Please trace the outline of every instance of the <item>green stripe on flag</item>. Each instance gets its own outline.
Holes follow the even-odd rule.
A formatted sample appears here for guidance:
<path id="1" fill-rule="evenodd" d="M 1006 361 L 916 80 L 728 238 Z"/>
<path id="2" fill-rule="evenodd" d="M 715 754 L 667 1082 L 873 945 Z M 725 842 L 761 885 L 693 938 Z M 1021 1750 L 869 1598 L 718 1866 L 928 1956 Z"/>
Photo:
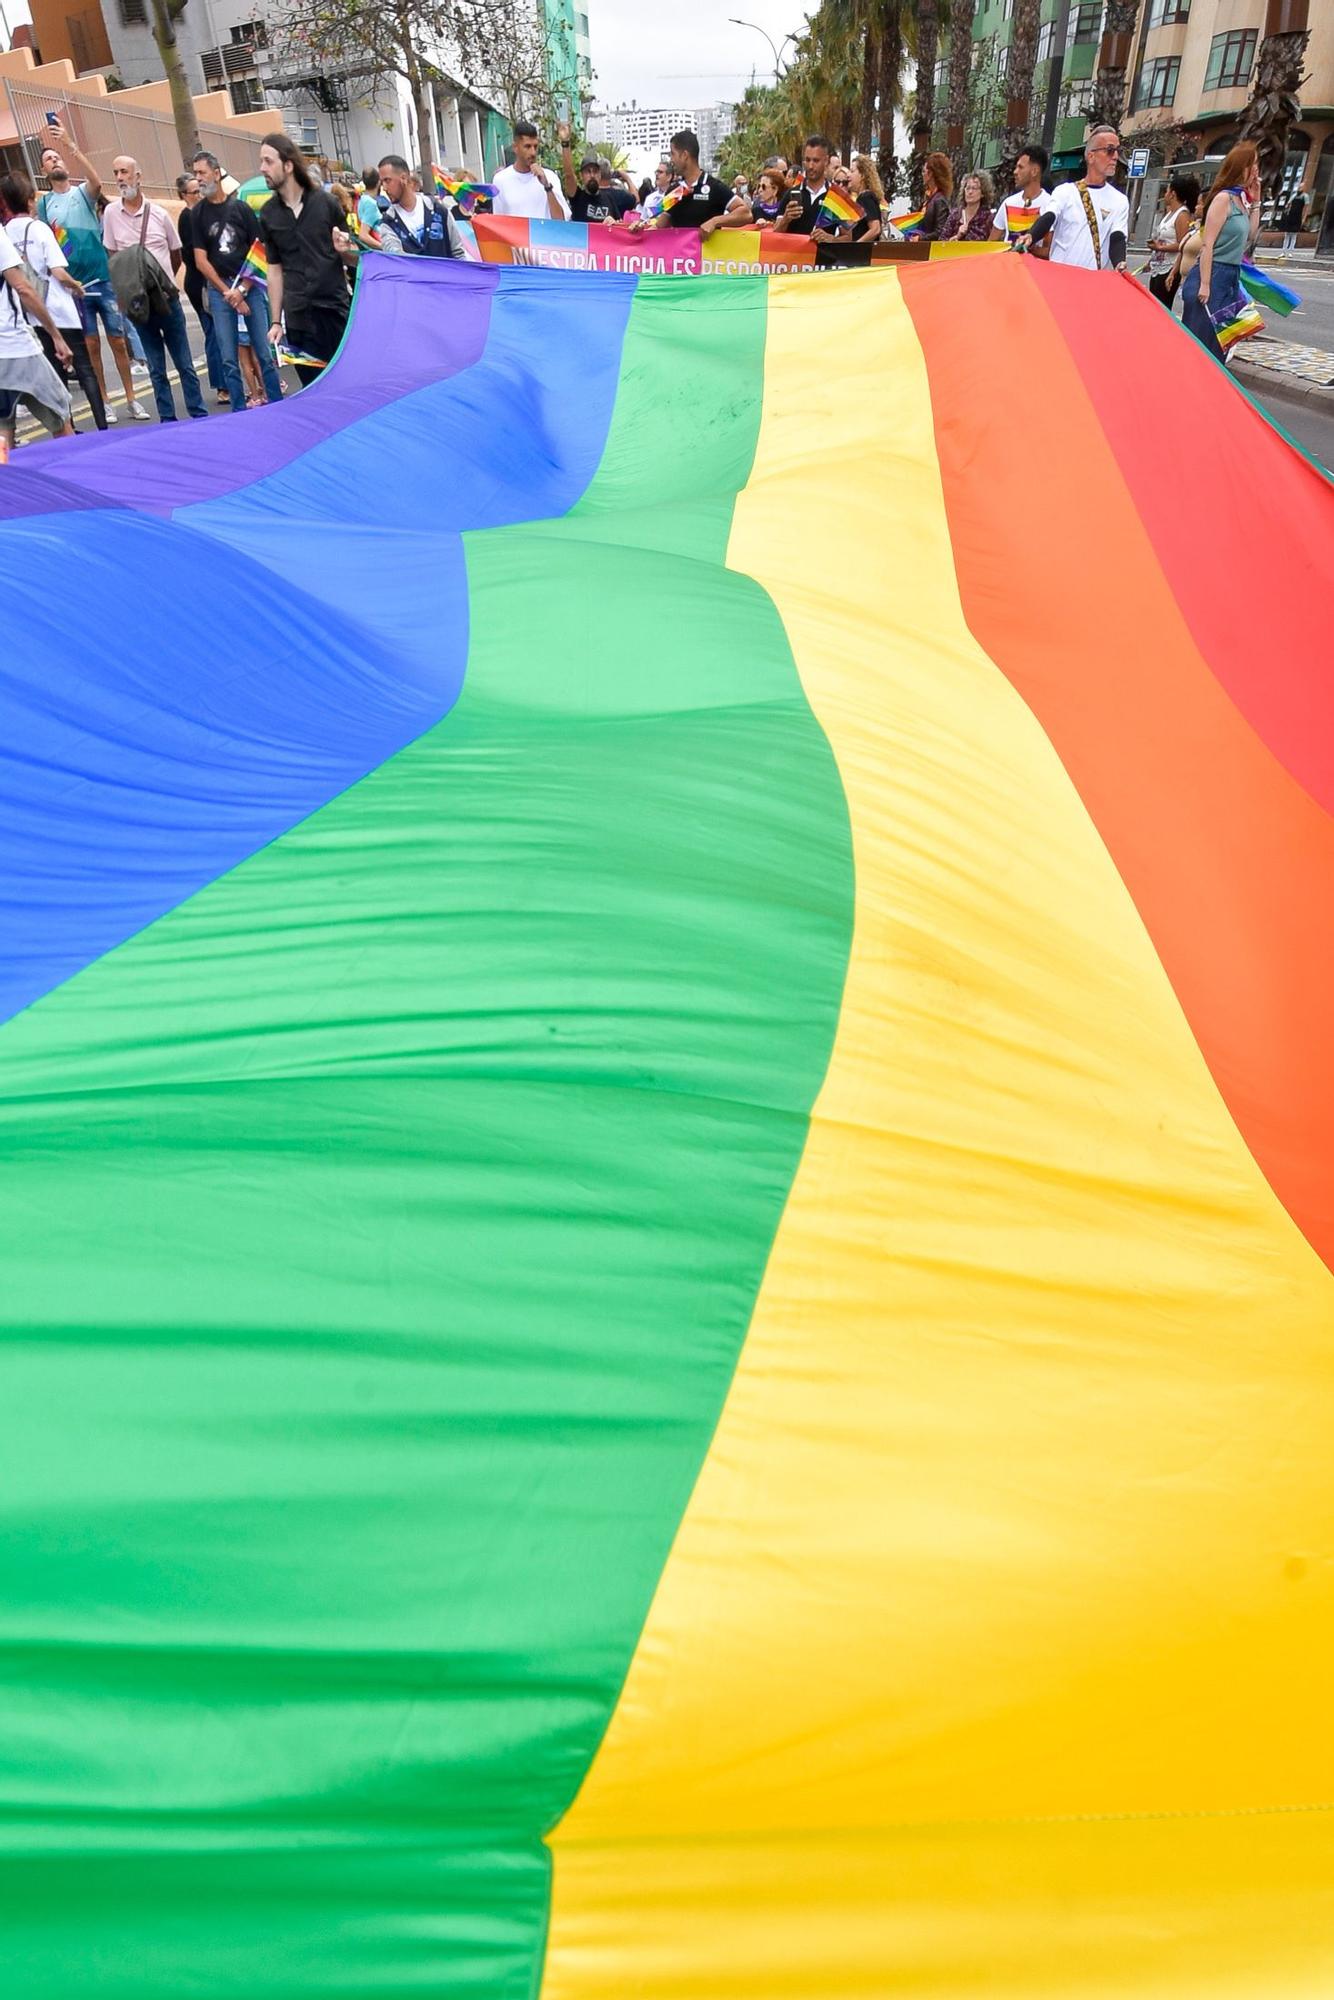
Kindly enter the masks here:
<path id="1" fill-rule="evenodd" d="M 318 814 L 7 1025 L 0 1036 L 3 1137 L 6 1512 L 0 1559 L 7 1973 L 24 2000 L 166 2000 L 194 1990 L 255 2000 L 338 1994 L 530 1995 L 538 1983 L 549 1883 L 542 1834 L 567 1806 L 603 1732 L 734 1366 L 832 1042 L 851 930 L 851 855 L 841 787 L 769 599 L 721 564 L 760 421 L 765 285 L 644 282 L 631 315 L 612 430 L 594 486 L 566 520 L 469 536 L 473 642 L 463 697 L 446 722 Z"/>

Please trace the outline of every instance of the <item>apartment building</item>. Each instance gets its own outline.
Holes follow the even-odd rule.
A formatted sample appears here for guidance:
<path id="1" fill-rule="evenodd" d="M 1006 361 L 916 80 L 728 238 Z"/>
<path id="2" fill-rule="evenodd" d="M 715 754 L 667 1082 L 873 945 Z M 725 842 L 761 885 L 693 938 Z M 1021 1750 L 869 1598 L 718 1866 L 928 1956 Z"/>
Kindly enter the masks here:
<path id="1" fill-rule="evenodd" d="M 1187 148 L 1200 157 L 1221 157 L 1237 133 L 1252 90 L 1258 49 L 1265 35 L 1266 0 L 1146 0 L 1141 7 L 1134 46 L 1128 123 L 1143 126 L 1162 122 L 1185 129 Z M 1301 115 L 1289 139 L 1278 208 L 1298 188 L 1311 196 L 1309 228 L 1318 229 L 1334 183 L 1334 6 L 1327 0 L 1314 0 L 1309 10 L 1310 38 L 1303 63 L 1308 77 L 1301 90 Z"/>
<path id="2" fill-rule="evenodd" d="M 588 13 L 572 0 L 537 0 L 545 24 L 548 53 L 548 81 L 558 114 L 582 126 L 584 110 L 591 99 L 592 89 L 591 45 Z"/>
<path id="3" fill-rule="evenodd" d="M 1042 0 L 1041 22 L 1031 104 L 1030 131 L 1047 145 L 1057 171 L 1067 171 L 1082 163 L 1082 146 L 1103 28 L 1103 0 Z M 984 165 L 993 165 L 1000 159 L 1005 90 L 1013 28 L 1014 0 L 982 0 L 973 17 L 975 64 L 987 51 L 995 61 L 998 111 L 987 145 Z M 937 70 L 937 116 L 943 121 L 947 75 L 947 55 Z"/>
<path id="4" fill-rule="evenodd" d="M 721 103 L 691 108 L 640 107 L 633 101 L 628 107 L 624 105 L 592 115 L 588 128 L 590 143 L 611 145 L 626 152 L 635 168 L 644 170 L 667 153 L 671 135 L 679 129 L 693 129 L 699 138 L 701 163 L 709 167 L 715 164 L 721 143 L 734 129 L 735 105 Z"/>
<path id="5" fill-rule="evenodd" d="M 1127 130 L 1160 128 L 1178 138 L 1182 151 L 1196 158 L 1220 158 L 1237 132 L 1251 92 L 1258 50 L 1265 33 L 1266 0 L 1142 0 L 1136 25 L 1123 124 Z M 1056 171 L 1074 171 L 1082 162 L 1082 143 L 1093 92 L 1105 14 L 1101 0 L 1043 0 L 1029 130 L 1048 145 Z M 1308 227 L 1317 229 L 1334 185 L 1334 0 L 1312 0 L 1301 117 L 1291 137 L 1279 203 L 1299 187 L 1312 198 Z M 975 48 L 994 52 L 1003 87 L 1013 26 L 1013 0 L 983 0 L 973 19 Z M 990 136 L 983 164 L 994 164 L 1001 154 L 999 121 Z M 943 117 L 947 64 L 943 59 L 937 74 L 938 117 Z M 1056 48 L 1063 14 L 1066 24 L 1061 49 Z"/>

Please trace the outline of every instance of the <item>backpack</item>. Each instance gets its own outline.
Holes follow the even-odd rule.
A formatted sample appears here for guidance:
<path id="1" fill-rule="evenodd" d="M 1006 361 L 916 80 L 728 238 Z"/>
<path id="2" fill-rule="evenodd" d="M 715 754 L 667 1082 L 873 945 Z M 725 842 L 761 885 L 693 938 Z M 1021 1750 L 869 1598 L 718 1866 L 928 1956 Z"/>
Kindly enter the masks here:
<path id="1" fill-rule="evenodd" d="M 382 228 L 386 228 L 397 238 L 404 254 L 434 257 L 459 257 L 464 255 L 462 244 L 457 237 L 450 209 L 441 200 L 423 197 L 428 209 L 421 242 L 412 235 L 392 206 L 382 214 Z"/>
<path id="2" fill-rule="evenodd" d="M 30 263 L 26 254 L 28 238 L 32 225 L 30 218 L 21 245 L 17 245 L 20 272 L 41 302 L 45 304 L 49 289 L 49 278 L 39 276 L 34 267 Z"/>
<path id="3" fill-rule="evenodd" d="M 139 241 L 112 254 L 109 259 L 110 277 L 120 310 L 137 325 L 145 325 L 151 318 L 167 316 L 178 297 L 177 288 L 154 255 L 145 249 L 145 240 L 151 205 L 145 198 Z"/>

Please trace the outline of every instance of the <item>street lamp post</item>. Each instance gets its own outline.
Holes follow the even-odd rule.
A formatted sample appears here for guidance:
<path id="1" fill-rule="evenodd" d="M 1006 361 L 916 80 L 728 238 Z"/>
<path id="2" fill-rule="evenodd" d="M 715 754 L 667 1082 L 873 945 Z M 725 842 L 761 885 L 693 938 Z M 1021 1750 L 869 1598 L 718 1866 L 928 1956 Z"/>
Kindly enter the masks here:
<path id="1" fill-rule="evenodd" d="M 773 63 L 775 82 L 783 73 L 780 60 L 780 53 L 789 41 L 795 41 L 795 35 L 791 33 L 785 35 L 781 43 L 776 45 L 769 33 L 758 24 L 733 17 L 728 17 L 730 25 L 739 25 L 760 33 L 769 45 L 773 56 Z"/>

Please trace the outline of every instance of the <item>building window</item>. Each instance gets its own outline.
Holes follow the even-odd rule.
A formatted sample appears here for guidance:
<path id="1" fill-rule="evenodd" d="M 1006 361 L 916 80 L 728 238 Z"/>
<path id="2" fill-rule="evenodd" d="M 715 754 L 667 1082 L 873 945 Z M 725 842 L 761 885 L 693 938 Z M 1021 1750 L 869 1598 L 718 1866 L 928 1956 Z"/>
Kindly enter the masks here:
<path id="1" fill-rule="evenodd" d="M 145 25 L 147 21 L 145 0 L 119 0 L 119 10 L 120 18 L 122 26 Z"/>
<path id="2" fill-rule="evenodd" d="M 231 81 L 229 88 L 233 112 L 237 115 L 264 110 L 265 104 L 263 89 L 257 77 L 246 77 Z"/>
<path id="3" fill-rule="evenodd" d="M 1102 26 L 1102 6 L 1098 4 L 1080 4 L 1071 6 L 1065 46 L 1070 47 L 1078 43 L 1096 42 L 1100 39 Z"/>
<path id="4" fill-rule="evenodd" d="M 1241 87 L 1247 84 L 1254 66 L 1257 32 L 1254 28 L 1214 35 L 1211 44 L 1204 84 L 1205 91 Z"/>
<path id="5" fill-rule="evenodd" d="M 1149 29 L 1184 22 L 1189 18 L 1190 0 L 1152 0 L 1148 23 Z"/>
<path id="6" fill-rule="evenodd" d="M 1153 58 L 1145 63 L 1132 109 L 1162 108 L 1171 106 L 1174 100 L 1180 66 L 1180 57 L 1174 56 Z"/>
<path id="7" fill-rule="evenodd" d="M 258 19 L 252 21 L 233 24 L 230 30 L 230 38 L 233 43 L 263 49 L 268 47 L 266 24 Z"/>
<path id="8" fill-rule="evenodd" d="M 1087 115 L 1091 107 L 1093 92 L 1093 80 L 1089 78 L 1073 82 L 1067 85 L 1062 94 L 1061 105 L 1061 117 L 1066 118 Z"/>
<path id="9" fill-rule="evenodd" d="M 1048 21 L 1041 24 L 1036 54 L 1036 62 L 1042 62 L 1049 59 L 1054 54 L 1055 26 L 1054 21 Z"/>

